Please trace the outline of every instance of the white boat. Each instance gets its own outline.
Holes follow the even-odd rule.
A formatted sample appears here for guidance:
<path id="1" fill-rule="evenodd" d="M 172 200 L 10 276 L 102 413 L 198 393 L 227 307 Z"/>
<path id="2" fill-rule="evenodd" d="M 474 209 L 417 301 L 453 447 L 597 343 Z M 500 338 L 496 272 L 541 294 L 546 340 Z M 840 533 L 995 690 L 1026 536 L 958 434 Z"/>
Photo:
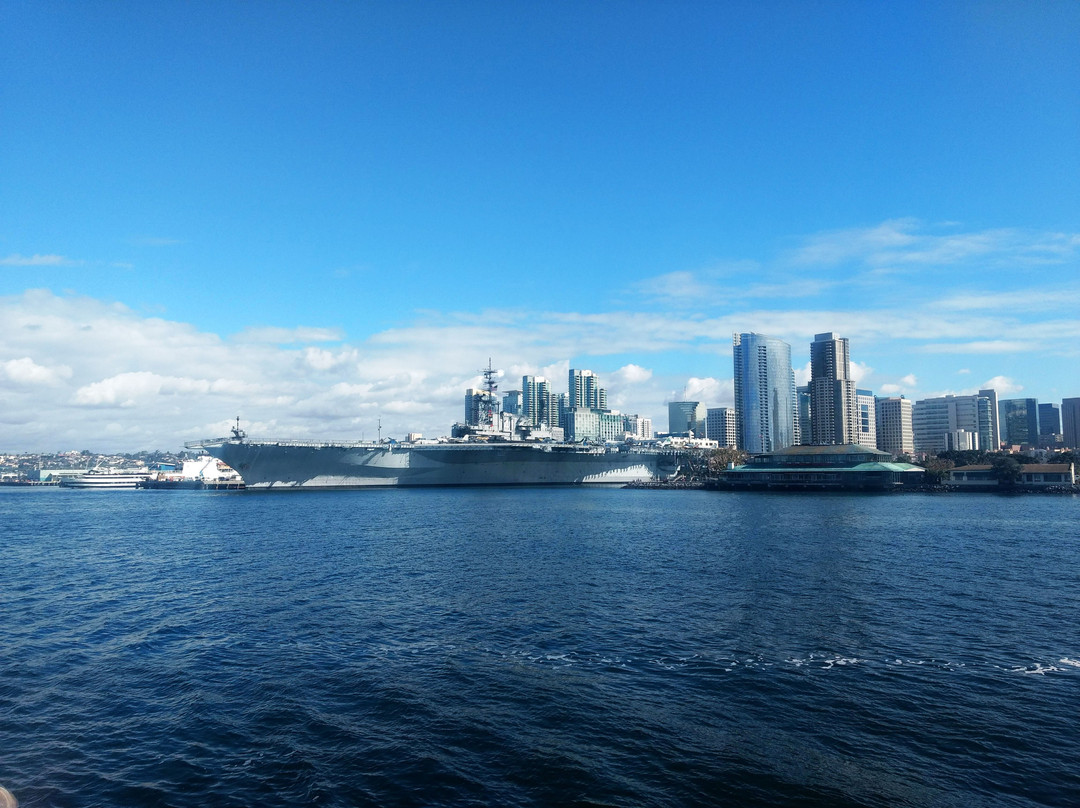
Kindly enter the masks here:
<path id="1" fill-rule="evenodd" d="M 135 489 L 149 477 L 149 472 L 145 470 L 127 470 L 94 468 L 80 475 L 63 478 L 60 483 L 61 487 L 83 489 L 114 490 L 123 489 Z"/>

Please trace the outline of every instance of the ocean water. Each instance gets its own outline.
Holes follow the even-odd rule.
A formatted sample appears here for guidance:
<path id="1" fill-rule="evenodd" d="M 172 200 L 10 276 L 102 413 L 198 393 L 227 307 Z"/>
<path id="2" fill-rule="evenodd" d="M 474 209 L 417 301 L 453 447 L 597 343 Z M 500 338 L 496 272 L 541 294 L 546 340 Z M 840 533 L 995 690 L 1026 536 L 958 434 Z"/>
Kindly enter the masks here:
<path id="1" fill-rule="evenodd" d="M 1063 496 L 925 495 L 802 495 L 570 488 L 283 493 L 0 490 L 0 780 L 25 806 L 1060 806 L 1080 803 L 1080 498 Z"/>

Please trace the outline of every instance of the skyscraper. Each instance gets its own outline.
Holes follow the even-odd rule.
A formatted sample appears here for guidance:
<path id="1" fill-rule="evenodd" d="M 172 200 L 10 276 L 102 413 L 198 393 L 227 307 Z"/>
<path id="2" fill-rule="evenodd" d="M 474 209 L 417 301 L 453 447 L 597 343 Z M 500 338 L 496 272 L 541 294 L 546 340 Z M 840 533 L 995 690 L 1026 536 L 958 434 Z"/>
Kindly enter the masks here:
<path id="1" fill-rule="evenodd" d="M 735 410 L 729 407 L 707 408 L 706 417 L 706 432 L 705 437 L 712 440 L 716 440 L 721 447 L 737 447 L 737 432 Z"/>
<path id="2" fill-rule="evenodd" d="M 651 440 L 653 436 L 651 419 L 634 414 L 623 416 L 624 431 L 627 435 L 638 439 Z"/>
<path id="3" fill-rule="evenodd" d="M 601 398 L 606 398 L 606 391 L 602 391 L 599 385 L 598 376 L 591 370 L 570 369 L 568 374 L 569 408 L 604 409 L 601 405 Z"/>
<path id="4" fill-rule="evenodd" d="M 482 411 L 486 393 L 482 390 L 473 388 L 468 388 L 465 393 L 465 416 L 464 423 L 469 426 L 480 426 L 482 423 Z"/>
<path id="5" fill-rule="evenodd" d="M 693 431 L 695 437 L 704 437 L 706 432 L 706 410 L 702 403 L 695 401 L 676 401 L 668 403 L 669 415 L 669 434 L 681 434 Z"/>
<path id="6" fill-rule="evenodd" d="M 902 397 L 875 399 L 877 439 L 877 446 L 880 450 L 890 452 L 893 456 L 910 455 L 914 452 L 914 445 L 912 419 L 912 402 Z"/>
<path id="7" fill-rule="evenodd" d="M 522 393 L 520 390 L 511 390 L 504 394 L 502 408 L 504 412 L 513 415 L 521 415 Z"/>
<path id="8" fill-rule="evenodd" d="M 872 448 L 877 448 L 877 435 L 875 399 L 871 390 L 856 390 L 856 429 L 854 443 Z"/>
<path id="9" fill-rule="evenodd" d="M 1061 413 L 1065 448 L 1080 449 L 1080 398 L 1067 398 L 1062 400 Z"/>
<path id="10" fill-rule="evenodd" d="M 796 434 L 797 445 L 812 445 L 811 408 L 811 400 L 810 389 L 808 385 L 797 387 L 796 392 L 797 405 Z"/>
<path id="11" fill-rule="evenodd" d="M 534 426 L 546 425 L 551 426 L 556 426 L 552 419 L 552 396 L 549 383 L 546 378 L 537 376 L 523 376 L 522 383 L 521 416 Z M 556 422 L 558 413 L 554 413 Z"/>
<path id="12" fill-rule="evenodd" d="M 916 401 L 914 405 L 912 419 L 915 451 L 934 454 L 947 449 L 947 434 L 960 430 L 977 434 L 980 447 L 993 446 L 992 406 L 990 398 L 981 395 L 959 396 L 948 395 Z"/>
<path id="13" fill-rule="evenodd" d="M 733 334 L 733 351 L 737 444 L 742 449 L 750 453 L 772 452 L 795 445 L 796 396 L 790 345 L 776 338 L 754 333 Z"/>
<path id="14" fill-rule="evenodd" d="M 1049 436 L 1061 434 L 1061 423 L 1060 410 L 1057 404 L 1049 403 L 1040 403 L 1038 406 L 1039 428 L 1040 436 Z"/>
<path id="15" fill-rule="evenodd" d="M 1003 441 L 1009 445 L 1036 445 L 1039 434 L 1038 405 L 1037 399 L 1031 398 L 1001 400 L 999 404 L 999 421 L 1001 428 Z"/>
<path id="16" fill-rule="evenodd" d="M 991 431 L 989 437 L 990 444 L 985 445 L 985 438 L 983 449 L 987 451 L 998 451 L 1000 448 L 1002 437 L 999 419 L 999 409 L 996 389 L 982 389 L 977 392 L 979 396 L 987 398 L 990 402 L 991 420 Z"/>
<path id="17" fill-rule="evenodd" d="M 840 338 L 831 332 L 816 334 L 811 346 L 811 378 L 810 382 L 812 445 L 849 444 L 857 443 L 856 409 L 856 386 L 850 375 L 849 345 L 847 338 Z"/>

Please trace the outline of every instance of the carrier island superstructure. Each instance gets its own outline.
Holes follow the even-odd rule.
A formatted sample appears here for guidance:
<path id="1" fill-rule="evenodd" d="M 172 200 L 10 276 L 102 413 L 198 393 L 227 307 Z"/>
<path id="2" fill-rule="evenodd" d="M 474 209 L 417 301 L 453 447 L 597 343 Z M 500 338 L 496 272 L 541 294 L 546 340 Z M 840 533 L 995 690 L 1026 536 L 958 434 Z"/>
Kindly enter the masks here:
<path id="1" fill-rule="evenodd" d="M 622 443 L 617 445 L 558 442 L 549 430 L 539 429 L 499 410 L 495 396 L 495 374 L 490 365 L 483 372 L 485 380 L 478 425 L 455 424 L 451 437 L 434 440 L 359 442 L 310 442 L 291 440 L 252 440 L 241 430 L 238 418 L 230 436 L 185 444 L 187 448 L 202 450 L 227 464 L 240 474 L 249 489 L 322 488 L 356 488 L 409 486 L 436 486 L 621 484 L 665 478 L 677 472 L 677 457 L 669 452 Z"/>

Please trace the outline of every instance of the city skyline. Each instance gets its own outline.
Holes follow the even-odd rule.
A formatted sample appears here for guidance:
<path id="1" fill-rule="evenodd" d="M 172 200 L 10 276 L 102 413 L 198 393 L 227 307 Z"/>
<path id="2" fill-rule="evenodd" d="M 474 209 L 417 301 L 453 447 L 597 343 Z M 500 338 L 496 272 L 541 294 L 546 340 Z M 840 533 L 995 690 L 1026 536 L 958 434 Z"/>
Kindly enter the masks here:
<path id="1" fill-rule="evenodd" d="M 78 6 L 42 2 L 9 7 L 0 34 L 0 172 L 0 449 L 20 451 L 169 449 L 226 430 L 238 414 L 253 435 L 320 439 L 447 433 L 490 356 L 506 390 L 528 375 L 563 381 L 571 368 L 590 368 L 603 378 L 610 407 L 665 423 L 668 401 L 699 400 L 710 408 L 734 405 L 731 333 L 764 333 L 790 344 L 797 385 L 807 385 L 813 335 L 832 331 L 850 341 L 852 381 L 878 395 L 918 399 L 996 389 L 999 399 L 1030 398 L 1057 404 L 1080 393 L 1080 76 L 1072 46 L 1080 32 L 1080 7 L 1068 4 L 879 7 L 843 2 L 815 8 L 787 4 L 640 6 L 369 5 L 320 7 L 120 3 Z"/>

